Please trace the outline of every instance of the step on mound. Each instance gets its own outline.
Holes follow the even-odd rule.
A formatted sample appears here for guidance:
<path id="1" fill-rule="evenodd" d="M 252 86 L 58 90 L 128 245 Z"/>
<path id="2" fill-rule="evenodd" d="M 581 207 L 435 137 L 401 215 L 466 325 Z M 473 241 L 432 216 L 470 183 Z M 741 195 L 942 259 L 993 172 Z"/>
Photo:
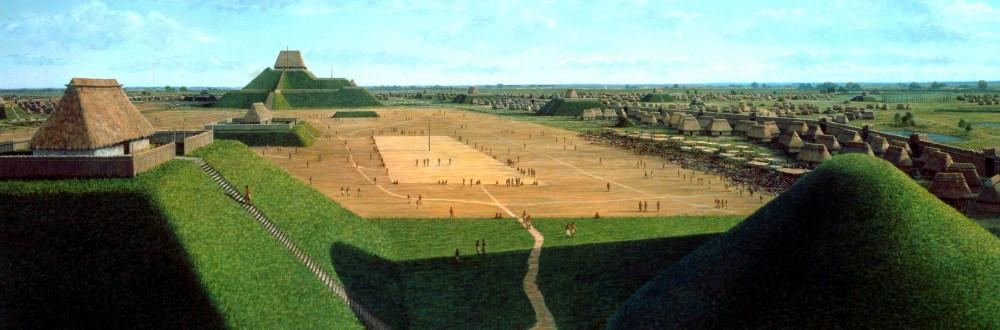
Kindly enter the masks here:
<path id="1" fill-rule="evenodd" d="M 796 183 L 793 187 L 726 233 L 714 239 L 666 269 L 627 300 L 609 320 L 609 329 L 710 328 L 988 328 L 1000 325 L 1000 241 L 967 218 L 945 205 L 887 162 L 860 154 L 835 157 Z"/>

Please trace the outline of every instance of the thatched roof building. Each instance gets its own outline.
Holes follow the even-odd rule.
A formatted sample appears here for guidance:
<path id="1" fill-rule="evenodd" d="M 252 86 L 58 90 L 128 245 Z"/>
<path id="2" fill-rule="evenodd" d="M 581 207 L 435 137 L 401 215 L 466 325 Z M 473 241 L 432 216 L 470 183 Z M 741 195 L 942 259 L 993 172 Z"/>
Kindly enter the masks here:
<path id="1" fill-rule="evenodd" d="M 97 79 L 73 78 L 67 87 L 57 109 L 34 135 L 31 141 L 31 146 L 34 154 L 43 155 L 120 155 L 148 149 L 148 138 L 155 133 L 155 129 L 128 99 L 121 86 L 115 79 Z"/>
<path id="2" fill-rule="evenodd" d="M 975 165 L 971 163 L 951 163 L 945 172 L 954 173 L 961 173 L 965 179 L 968 186 L 972 189 L 977 189 L 982 187 L 982 182 L 978 174 L 977 169 Z"/>
<path id="3" fill-rule="evenodd" d="M 800 137 L 796 130 L 788 130 L 784 133 L 782 133 L 778 140 L 778 144 L 783 148 L 784 148 L 787 153 L 794 154 L 798 153 L 804 145 L 804 141 Z"/>
<path id="4" fill-rule="evenodd" d="M 786 130 L 795 131 L 800 137 L 805 134 L 809 131 L 809 129 L 808 125 L 801 121 L 793 121 L 792 123 L 787 126 Z"/>
<path id="5" fill-rule="evenodd" d="M 259 102 L 255 102 L 240 121 L 241 123 L 246 124 L 270 124 L 273 117 L 273 113 L 263 103 Z"/>
<path id="6" fill-rule="evenodd" d="M 913 162 L 910 158 L 906 150 L 899 146 L 893 145 L 894 146 L 889 146 L 886 152 L 883 156 L 884 159 L 905 172 L 909 172 L 913 165 Z"/>
<path id="7" fill-rule="evenodd" d="M 275 62 L 274 69 L 307 69 L 300 51 L 285 50 L 280 52 Z"/>
<path id="8" fill-rule="evenodd" d="M 474 86 L 472 86 L 468 88 L 467 94 L 471 95 L 475 95 L 479 94 L 479 90 L 478 87 Z"/>
<path id="9" fill-rule="evenodd" d="M 728 120 L 721 118 L 714 118 L 709 125 L 707 129 L 708 133 L 713 136 L 726 135 L 730 135 L 732 131 L 732 128 L 729 124 Z"/>
<path id="10" fill-rule="evenodd" d="M 935 148 L 936 149 L 927 148 L 922 156 L 924 163 L 922 167 L 923 173 L 926 176 L 933 176 L 937 173 L 946 171 L 953 162 L 951 158 L 950 154 L 942 152 Z"/>
<path id="11" fill-rule="evenodd" d="M 579 97 L 577 91 L 574 89 L 571 89 L 567 90 L 564 96 L 566 98 L 577 98 Z"/>
<path id="12" fill-rule="evenodd" d="M 683 119 L 684 118 L 684 114 L 680 112 L 673 112 L 670 116 L 668 123 L 669 128 L 670 127 L 677 127 Z"/>
<path id="13" fill-rule="evenodd" d="M 939 172 L 934 175 L 934 178 L 928 190 L 933 194 L 955 208 L 961 210 L 964 206 L 966 201 L 972 198 L 973 196 L 962 174 L 958 173 L 949 173 Z"/>
<path id="14" fill-rule="evenodd" d="M 869 134 L 868 138 L 866 142 L 870 145 L 874 153 L 880 155 L 885 153 L 888 149 L 889 145 L 888 141 L 883 137 L 876 134 Z"/>
<path id="15" fill-rule="evenodd" d="M 832 158 L 825 145 L 816 143 L 805 143 L 796 157 L 797 160 L 816 164 L 821 163 Z"/>
<path id="16" fill-rule="evenodd" d="M 897 146 L 901 148 L 905 151 L 907 155 L 911 155 L 913 154 L 911 149 L 909 143 L 903 141 L 899 141 L 893 140 L 889 142 L 891 146 Z"/>
<path id="17" fill-rule="evenodd" d="M 874 157 L 874 153 L 872 149 L 866 142 L 856 141 L 848 141 L 842 143 L 842 148 L 841 153 L 860 153 L 869 155 Z"/>
<path id="18" fill-rule="evenodd" d="M 846 142 L 862 142 L 862 139 L 858 132 L 852 130 L 840 134 L 837 138 L 838 141 L 842 144 Z"/>
<path id="19" fill-rule="evenodd" d="M 834 136 L 830 135 L 823 134 L 815 135 L 815 142 L 824 145 L 830 151 L 837 151 L 841 150 L 841 145 Z"/>
<path id="20" fill-rule="evenodd" d="M 996 208 L 1000 208 L 1000 175 L 996 175 L 991 178 L 987 180 L 981 191 L 977 197 L 976 202 L 980 204 L 990 204 Z"/>
<path id="21" fill-rule="evenodd" d="M 750 130 L 750 129 L 756 122 L 749 120 L 738 120 L 733 128 L 733 132 L 736 134 L 746 136 Z"/>
<path id="22" fill-rule="evenodd" d="M 815 141 L 816 136 L 824 134 L 823 130 L 822 129 L 819 125 L 810 125 L 808 131 L 801 137 L 806 140 L 811 141 Z"/>
<path id="23" fill-rule="evenodd" d="M 698 133 L 702 128 L 698 121 L 695 117 L 691 115 L 686 115 L 681 121 L 678 126 L 678 131 L 683 134 L 688 135 L 693 135 Z"/>

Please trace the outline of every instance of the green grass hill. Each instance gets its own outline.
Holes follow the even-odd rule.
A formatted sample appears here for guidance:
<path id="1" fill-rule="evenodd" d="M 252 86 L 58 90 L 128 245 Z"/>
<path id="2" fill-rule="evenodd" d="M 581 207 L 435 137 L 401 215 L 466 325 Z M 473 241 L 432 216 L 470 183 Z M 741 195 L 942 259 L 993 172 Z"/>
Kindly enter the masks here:
<path id="1" fill-rule="evenodd" d="M 673 95 L 669 94 L 661 93 L 651 93 L 646 95 L 640 100 L 643 102 L 673 102 L 677 100 Z"/>
<path id="2" fill-rule="evenodd" d="M 1000 240 L 933 196 L 887 162 L 863 155 L 843 155 L 828 161 L 736 227 L 710 241 L 664 271 L 634 294 L 609 320 L 609 329 L 653 328 L 962 328 L 994 328 L 1000 325 L 1000 253 Z"/>
<path id="3" fill-rule="evenodd" d="M 538 114 L 542 115 L 557 116 L 581 116 L 584 110 L 595 108 L 606 109 L 606 105 L 595 99 L 553 99 L 545 104 L 539 109 Z"/>

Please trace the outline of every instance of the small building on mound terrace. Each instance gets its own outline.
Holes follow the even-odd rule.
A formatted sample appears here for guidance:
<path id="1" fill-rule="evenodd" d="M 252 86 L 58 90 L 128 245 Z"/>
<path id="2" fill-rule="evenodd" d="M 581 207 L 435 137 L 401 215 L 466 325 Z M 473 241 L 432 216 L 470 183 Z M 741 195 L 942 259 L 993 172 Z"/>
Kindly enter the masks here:
<path id="1" fill-rule="evenodd" d="M 579 97 L 577 91 L 574 89 L 571 89 L 567 90 L 564 96 L 566 98 L 577 98 Z"/>
<path id="2" fill-rule="evenodd" d="M 246 124 L 271 124 L 273 117 L 271 110 L 266 107 L 263 103 L 259 102 L 255 102 L 240 121 L 241 123 Z"/>
<path id="3" fill-rule="evenodd" d="M 963 210 L 966 204 L 973 196 L 972 192 L 966 183 L 964 176 L 960 173 L 951 173 L 939 172 L 934 175 L 932 183 L 928 189 L 931 193 L 939 198 L 946 203 L 959 210 Z"/>
<path id="4" fill-rule="evenodd" d="M 274 69 L 307 69 L 300 51 L 294 50 L 287 50 L 283 51 L 280 51 L 279 55 L 275 62 Z"/>
<path id="5" fill-rule="evenodd" d="M 39 156 L 114 156 L 125 155 L 148 150 L 150 146 L 148 139 L 157 132 L 128 99 L 118 82 L 113 79 L 95 79 L 73 78 L 67 88 L 57 110 L 33 136 L 31 142 L 32 154 Z"/>
<path id="6" fill-rule="evenodd" d="M 184 154 L 213 142 L 212 132 L 196 131 L 183 131 L 157 132 L 132 104 L 117 81 L 113 79 L 97 79 L 73 78 L 67 86 L 56 110 L 26 144 L 30 149 L 30 155 L 0 156 L 0 179 L 38 179 L 131 177 L 172 159 L 177 154 Z"/>
<path id="7" fill-rule="evenodd" d="M 732 134 L 732 128 L 729 124 L 728 120 L 721 118 L 713 118 L 706 129 L 707 133 L 711 136 L 727 136 Z"/>
<path id="8" fill-rule="evenodd" d="M 678 131 L 685 135 L 696 135 L 702 130 L 701 126 L 698 121 L 694 116 L 686 115 L 681 121 L 678 125 Z"/>
<path id="9" fill-rule="evenodd" d="M 821 163 L 832 158 L 832 157 L 825 145 L 816 143 L 805 143 L 795 158 L 796 160 L 814 165 Z"/>

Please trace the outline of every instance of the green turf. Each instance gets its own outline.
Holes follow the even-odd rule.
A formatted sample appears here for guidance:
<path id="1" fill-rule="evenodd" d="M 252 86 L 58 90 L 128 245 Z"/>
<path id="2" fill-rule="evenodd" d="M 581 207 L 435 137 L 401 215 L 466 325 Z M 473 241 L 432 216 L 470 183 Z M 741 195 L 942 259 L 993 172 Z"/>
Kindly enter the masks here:
<path id="1" fill-rule="evenodd" d="M 338 111 L 330 118 L 366 118 L 379 117 L 378 113 L 371 111 Z"/>
<path id="2" fill-rule="evenodd" d="M 275 89 L 283 71 L 267 68 L 259 74 L 242 89 L 246 90 L 265 90 L 269 91 Z"/>
<path id="3" fill-rule="evenodd" d="M 366 89 L 357 87 L 347 87 L 337 90 L 284 90 L 280 93 L 276 93 L 276 98 L 279 94 L 285 100 L 281 102 L 275 101 L 275 110 L 288 109 L 331 108 L 343 108 L 376 106 L 381 105 L 376 98 L 370 93 Z"/>
<path id="4" fill-rule="evenodd" d="M 193 163 L 178 160 L 167 163 L 133 179 L 119 179 L 0 182 L 0 232 L 10 239 L 0 240 L 0 275 L 7 283 L 0 288 L 0 328 L 40 327 L 107 328 L 220 328 L 360 328 L 359 324 L 348 307 L 342 303 L 237 206 Z"/>
<path id="5" fill-rule="evenodd" d="M 547 305 L 554 316 L 558 327 L 566 329 L 597 328 L 603 327 L 606 319 L 633 293 L 663 269 L 698 247 L 711 237 L 730 228 L 742 220 L 742 216 L 714 217 L 678 216 L 658 218 L 617 218 L 595 219 L 590 218 L 540 219 L 534 221 L 534 225 L 546 238 L 540 261 L 541 265 L 538 281 L 539 287 L 546 298 Z M 563 226 L 571 221 L 577 224 L 577 237 L 567 237 Z"/>
<path id="6" fill-rule="evenodd" d="M 589 109 L 606 109 L 607 107 L 597 99 L 553 99 L 540 108 L 537 113 L 541 115 L 556 116 L 581 116 L 583 111 Z"/>
<path id="7" fill-rule="evenodd" d="M 278 89 L 286 90 L 305 89 L 320 89 L 333 90 L 342 89 L 350 86 L 350 81 L 343 78 L 318 78 L 311 72 L 307 70 L 294 69 L 290 70 L 282 70 L 283 74 L 282 86 Z"/>
<path id="8" fill-rule="evenodd" d="M 261 102 L 265 102 L 269 92 L 266 90 L 241 90 L 237 91 L 230 91 L 224 94 L 213 107 L 220 108 L 229 108 L 248 109 L 252 103 Z"/>
<path id="9" fill-rule="evenodd" d="M 651 93 L 643 96 L 641 102 L 651 102 L 655 103 L 664 102 L 675 102 L 676 100 L 673 94 L 659 93 Z"/>
<path id="10" fill-rule="evenodd" d="M 290 129 L 260 130 L 220 130 L 215 132 L 215 139 L 222 140 L 236 140 L 250 146 L 275 146 L 304 147 L 311 146 L 315 140 L 315 136 L 319 133 L 316 129 L 306 122 L 300 122 Z"/>
<path id="11" fill-rule="evenodd" d="M 933 196 L 887 162 L 859 154 L 847 154 L 829 160 L 733 229 L 714 239 L 671 266 L 633 295 L 610 321 L 610 328 L 801 328 L 830 327 L 859 328 L 993 328 L 1000 323 L 1000 240 Z"/>

